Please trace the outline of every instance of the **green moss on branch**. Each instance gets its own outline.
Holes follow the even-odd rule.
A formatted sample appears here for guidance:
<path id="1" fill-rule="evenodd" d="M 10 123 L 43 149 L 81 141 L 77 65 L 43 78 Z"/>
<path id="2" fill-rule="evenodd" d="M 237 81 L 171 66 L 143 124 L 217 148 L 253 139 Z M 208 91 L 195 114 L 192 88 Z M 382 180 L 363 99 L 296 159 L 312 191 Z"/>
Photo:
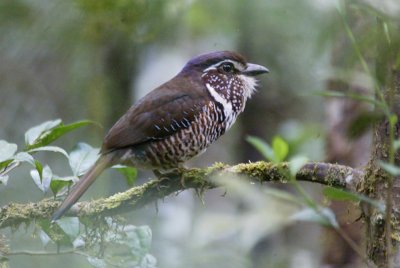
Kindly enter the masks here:
<path id="1" fill-rule="evenodd" d="M 274 181 L 284 183 L 288 181 L 281 171 L 288 170 L 288 163 L 275 164 L 263 161 L 253 163 L 245 163 L 232 166 L 221 163 L 217 163 L 210 167 L 203 169 L 198 168 L 183 170 L 179 172 L 166 174 L 163 178 L 147 182 L 142 185 L 131 188 L 126 191 L 109 197 L 87 202 L 79 202 L 73 206 L 67 215 L 72 216 L 85 217 L 99 215 L 114 215 L 137 209 L 147 204 L 166 197 L 171 194 L 187 189 L 192 188 L 202 192 L 208 189 L 218 187 L 209 180 L 210 177 L 215 177 L 214 181 L 218 181 L 217 175 L 241 175 L 252 180 L 258 180 L 260 183 Z M 363 172 L 345 166 L 323 163 L 308 163 L 297 173 L 296 180 L 313 182 L 347 189 L 351 191 L 356 191 L 357 187 L 363 176 Z M 0 209 L 0 228 L 10 227 L 17 227 L 22 223 L 28 223 L 37 219 L 48 219 L 55 210 L 60 205 L 60 201 L 48 200 L 44 200 L 37 203 L 20 204 L 12 203 L 5 206 Z"/>

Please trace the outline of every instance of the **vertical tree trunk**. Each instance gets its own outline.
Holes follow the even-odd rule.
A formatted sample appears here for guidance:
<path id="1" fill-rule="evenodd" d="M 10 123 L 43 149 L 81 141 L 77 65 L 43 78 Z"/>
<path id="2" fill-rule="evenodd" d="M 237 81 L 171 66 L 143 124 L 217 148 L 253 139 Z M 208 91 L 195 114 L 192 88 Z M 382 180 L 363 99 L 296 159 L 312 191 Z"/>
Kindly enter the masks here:
<path id="1" fill-rule="evenodd" d="M 341 98 L 328 98 L 326 101 L 326 117 L 328 129 L 327 133 L 326 150 L 326 162 L 332 163 L 336 163 L 353 167 L 365 166 L 368 161 L 371 148 L 371 130 L 360 136 L 350 138 L 349 133 L 352 126 L 357 118 L 368 111 L 369 105 L 356 100 Z M 359 267 L 360 263 L 360 257 L 340 235 L 333 228 L 325 228 L 324 233 L 324 245 L 323 264 L 334 267 Z M 338 201 L 331 201 L 330 207 L 337 216 L 338 221 L 342 229 L 352 240 L 358 244 L 362 244 L 365 231 L 363 222 L 355 220 L 360 216 L 360 211 L 353 203 Z M 366 89 L 336 81 L 329 81 L 327 88 L 333 90 L 343 90 L 347 92 L 352 92 L 360 94 L 367 95 Z"/>
<path id="2" fill-rule="evenodd" d="M 349 98 L 327 98 L 325 101 L 325 124 L 327 128 L 326 147 L 326 162 L 336 163 L 358 168 L 366 166 L 370 158 L 372 136 L 372 132 L 370 131 L 356 135 L 351 131 L 357 119 L 371 111 L 370 104 Z M 332 267 L 360 267 L 361 258 L 340 235 L 333 228 L 324 228 L 324 250 L 322 264 Z M 360 216 L 360 210 L 353 203 L 338 201 L 331 201 L 330 207 L 334 212 L 343 231 L 358 245 L 362 245 L 364 241 L 365 227 L 364 222 L 355 220 Z M 333 42 L 333 46 L 331 52 L 330 63 L 333 68 L 338 69 L 345 68 L 353 51 L 352 45 L 345 32 L 339 32 Z M 371 94 L 371 90 L 365 87 L 356 80 L 350 73 L 347 80 L 334 76 L 329 79 L 326 84 L 327 90 L 338 91 L 368 96 Z M 350 20 L 351 28 L 357 28 L 359 21 Z"/>
<path id="3" fill-rule="evenodd" d="M 396 263 L 396 258 L 399 254 L 400 228 L 399 230 L 400 208 L 400 177 L 394 177 L 392 186 L 390 177 L 379 165 L 380 161 L 389 162 L 390 135 L 390 124 L 386 119 L 376 124 L 374 131 L 372 157 L 366 171 L 367 173 L 364 190 L 370 197 L 385 203 L 387 206 L 388 197 L 392 197 L 388 200 L 392 203 L 391 217 L 387 220 L 386 214 L 375 207 L 369 207 L 366 211 L 367 235 L 367 253 L 369 258 L 379 267 L 399 267 L 400 263 Z M 389 103 L 399 100 L 400 92 L 400 70 L 393 70 L 391 79 L 390 88 L 384 92 L 385 96 Z M 397 151 L 395 154 L 395 164 L 400 167 L 400 155 Z M 399 129 L 400 125 L 397 123 L 395 129 L 395 139 L 399 139 Z M 399 104 L 391 108 L 399 116 Z M 387 232 L 389 232 L 390 238 L 391 246 L 387 240 Z M 389 225 L 386 221 L 390 221 Z"/>

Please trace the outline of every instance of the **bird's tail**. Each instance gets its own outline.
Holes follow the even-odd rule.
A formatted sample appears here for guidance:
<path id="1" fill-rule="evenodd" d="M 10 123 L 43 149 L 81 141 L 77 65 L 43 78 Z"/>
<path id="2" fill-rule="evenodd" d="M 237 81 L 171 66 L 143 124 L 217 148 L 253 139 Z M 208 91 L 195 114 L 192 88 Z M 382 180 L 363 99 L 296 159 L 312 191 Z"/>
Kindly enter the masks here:
<path id="1" fill-rule="evenodd" d="M 112 154 L 108 154 L 106 155 L 102 155 L 90 169 L 86 173 L 74 186 L 71 191 L 67 196 L 58 209 L 52 216 L 51 221 L 53 222 L 59 219 L 64 213 L 68 211 L 71 206 L 81 197 L 88 188 L 102 172 L 103 170 L 111 165 L 112 158 Z"/>

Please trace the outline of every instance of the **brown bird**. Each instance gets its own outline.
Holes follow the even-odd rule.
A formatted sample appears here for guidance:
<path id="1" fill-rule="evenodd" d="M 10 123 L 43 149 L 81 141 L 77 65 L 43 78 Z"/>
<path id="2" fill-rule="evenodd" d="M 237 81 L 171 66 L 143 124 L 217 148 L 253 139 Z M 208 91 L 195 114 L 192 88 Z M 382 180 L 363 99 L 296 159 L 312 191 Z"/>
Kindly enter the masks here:
<path id="1" fill-rule="evenodd" d="M 155 170 L 166 170 L 178 167 L 191 158 L 205 151 L 208 146 L 226 132 L 232 125 L 240 113 L 244 110 L 246 102 L 255 91 L 256 81 L 255 76 L 261 74 L 269 72 L 267 68 L 259 65 L 248 63 L 240 54 L 229 51 L 221 51 L 201 55 L 191 59 L 175 77 L 155 89 L 142 98 L 123 115 L 110 130 L 104 140 L 100 153 L 99 159 L 77 183 L 52 217 L 52 221 L 59 219 L 83 194 L 105 168 L 117 164 L 121 164 Z"/>

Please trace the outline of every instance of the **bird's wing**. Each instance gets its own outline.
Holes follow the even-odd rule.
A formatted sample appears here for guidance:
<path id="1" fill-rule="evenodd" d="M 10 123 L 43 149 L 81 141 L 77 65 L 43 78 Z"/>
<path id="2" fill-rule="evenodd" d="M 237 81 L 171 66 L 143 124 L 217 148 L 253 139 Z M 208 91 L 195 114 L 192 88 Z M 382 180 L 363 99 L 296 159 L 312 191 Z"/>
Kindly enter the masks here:
<path id="1" fill-rule="evenodd" d="M 182 129 L 189 127 L 202 110 L 207 103 L 206 93 L 203 88 L 196 88 L 189 80 L 179 81 L 179 89 L 175 88 L 173 80 L 154 90 L 141 99 L 138 103 L 131 107 L 125 115 L 119 119 L 115 125 L 110 130 L 103 141 L 102 153 L 106 153 L 118 149 L 136 145 L 153 140 L 161 139 L 173 134 Z"/>

